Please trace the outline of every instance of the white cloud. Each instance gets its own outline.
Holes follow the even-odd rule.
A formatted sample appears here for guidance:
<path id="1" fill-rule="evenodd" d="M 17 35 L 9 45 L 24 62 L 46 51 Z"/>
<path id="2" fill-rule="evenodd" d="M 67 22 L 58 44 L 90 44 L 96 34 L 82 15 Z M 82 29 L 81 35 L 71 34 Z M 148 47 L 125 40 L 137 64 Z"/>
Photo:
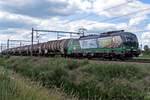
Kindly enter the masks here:
<path id="1" fill-rule="evenodd" d="M 147 25 L 145 29 L 147 30 L 150 30 L 150 23 L 148 24 Z"/>
<path id="2" fill-rule="evenodd" d="M 136 17 L 132 17 L 129 21 L 129 26 L 133 26 L 138 25 L 143 21 L 149 18 L 146 16 L 138 16 Z"/>
<path id="3" fill-rule="evenodd" d="M 125 23 L 120 23 L 116 25 L 116 27 L 119 31 L 119 29 L 123 30 L 127 30 L 128 29 L 128 25 Z"/>
<path id="4" fill-rule="evenodd" d="M 68 0 L 69 5 L 71 6 L 75 6 L 79 9 L 83 11 L 87 11 L 85 12 L 89 11 L 89 10 L 92 6 L 92 2 L 91 4 L 90 0 L 89 1 L 87 0 Z"/>
<path id="5" fill-rule="evenodd" d="M 107 17 L 112 17 L 116 16 L 125 15 L 129 13 L 130 13 L 146 8 L 150 7 L 150 5 L 146 4 L 143 3 L 137 0 L 131 0 L 129 1 L 133 1 L 132 2 L 126 3 L 126 2 L 130 0 L 94 0 L 96 1 L 93 3 L 93 9 L 90 10 L 92 11 L 99 14 L 100 15 L 105 15 Z M 105 11 L 104 9 L 106 9 L 111 8 L 111 7 L 113 8 Z M 123 4 L 125 5 L 118 6 L 116 6 L 121 4 Z M 126 4 L 124 4 L 125 2 Z"/>
<path id="6" fill-rule="evenodd" d="M 147 32 L 143 32 L 141 36 L 141 41 L 144 47 L 144 45 L 149 45 L 150 47 L 150 32 L 148 31 Z M 146 28 L 145 29 L 145 30 L 150 30 L 150 24 L 147 24 Z"/>
<path id="7" fill-rule="evenodd" d="M 68 21 L 68 19 L 64 17 L 56 17 L 56 15 L 55 14 L 50 17 L 46 19 L 34 17 L 32 17 L 28 15 L 23 15 L 19 13 L 14 13 L 3 10 L 0 10 L 0 20 L 9 20 L 15 22 L 21 22 L 26 24 L 30 26 L 31 28 L 27 28 L 25 27 L 21 29 L 14 28 L 14 29 L 7 27 L 4 29 L 6 33 L 10 32 L 16 32 L 16 34 L 0 34 L 2 38 L 0 39 L 7 40 L 8 38 L 15 39 L 23 39 L 27 35 L 25 34 L 31 31 L 32 27 L 40 29 L 60 30 L 69 31 L 76 31 L 80 28 L 83 27 L 89 30 L 94 31 L 101 31 L 114 30 L 118 30 L 123 29 L 132 31 L 141 30 L 144 28 L 142 26 L 140 30 L 137 26 L 141 24 L 141 22 L 142 22 L 148 18 L 147 14 L 150 13 L 149 11 L 146 11 L 129 16 L 128 18 L 130 18 L 129 22 L 124 23 L 122 22 L 115 23 L 92 21 L 90 19 L 84 20 L 86 19 L 76 20 L 66 24 L 63 24 Z M 105 16 L 106 18 L 123 15 L 143 9 L 150 7 L 150 5 L 148 4 L 143 3 L 138 0 L 133 0 L 133 2 L 110 10 L 104 11 L 102 10 L 104 9 L 116 6 L 117 5 L 127 2 L 127 0 L 93 0 L 93 3 L 92 0 L 47 0 L 45 1 L 52 2 L 59 2 L 63 4 L 68 4 L 64 7 L 66 8 L 53 9 L 53 11 L 61 14 L 66 13 L 74 14 L 79 13 L 94 13 L 100 16 L 100 17 Z M 26 5 L 30 3 L 38 1 L 39 0 L 4 0 L 0 0 L 0 5 L 5 4 L 20 6 Z M 149 37 L 149 33 L 143 33 L 141 39 L 145 39 L 146 42 L 150 40 L 146 40 L 147 37 Z M 53 39 L 55 35 L 51 36 L 50 36 L 46 39 Z M 150 23 L 147 27 L 147 29 L 150 29 Z M 48 8 L 51 9 L 51 8 L 52 7 Z M 72 12 L 72 13 L 69 12 L 73 11 Z"/>
<path id="8" fill-rule="evenodd" d="M 73 14 L 77 12 L 75 11 L 82 12 L 92 12 L 101 16 L 103 15 L 107 17 L 112 17 L 121 15 L 126 14 L 142 9 L 149 7 L 150 7 L 150 5 L 148 4 L 142 3 L 142 2 L 138 0 L 43 0 L 43 2 L 49 1 L 47 2 L 52 3 L 54 3 L 50 6 L 56 6 L 55 4 L 68 4 L 65 6 L 61 6 L 64 8 L 55 7 L 53 8 L 54 12 L 63 13 L 70 13 L 70 11 L 75 12 L 71 14 Z M 31 5 L 37 7 L 36 3 L 40 2 L 40 0 L 8 0 L 1 0 L 0 2 L 1 6 L 2 4 L 9 5 L 20 6 L 24 6 L 24 5 L 28 6 L 28 4 L 34 4 L 36 5 Z M 106 10 L 108 11 L 102 11 L 105 9 L 110 8 L 121 4 L 123 4 L 125 4 L 117 7 L 116 7 L 112 9 Z M 126 4 L 125 3 L 129 1 L 131 2 Z M 49 5 L 49 9 L 53 9 L 50 7 Z M 42 6 L 42 10 L 44 7 L 45 6 Z M 35 7 L 31 7 L 33 8 Z"/>
<path id="9" fill-rule="evenodd" d="M 25 5 L 29 3 L 32 3 L 33 0 L 0 0 L 0 4 L 7 4 L 12 5 L 21 6 Z"/>
<path id="10" fill-rule="evenodd" d="M 142 35 L 141 40 L 142 38 L 142 44 L 145 45 L 149 45 L 150 47 L 150 32 L 144 32 Z"/>
<path id="11" fill-rule="evenodd" d="M 23 37 L 22 36 L 28 33 L 29 31 L 30 33 L 30 30 L 22 29 L 13 28 L 9 28 L 7 29 L 1 30 L 1 34 L 0 35 L 1 39 L 0 40 L 4 40 L 2 41 L 9 39 L 23 39 Z M 3 33 L 3 34 L 2 35 L 2 33 Z"/>
<path id="12" fill-rule="evenodd" d="M 3 20 L 9 20 L 13 21 L 26 23 L 31 24 L 37 23 L 41 20 L 40 19 L 34 18 L 28 16 L 17 14 L 12 13 L 4 11 L 1 11 L 0 9 L 0 18 L 1 22 Z"/>

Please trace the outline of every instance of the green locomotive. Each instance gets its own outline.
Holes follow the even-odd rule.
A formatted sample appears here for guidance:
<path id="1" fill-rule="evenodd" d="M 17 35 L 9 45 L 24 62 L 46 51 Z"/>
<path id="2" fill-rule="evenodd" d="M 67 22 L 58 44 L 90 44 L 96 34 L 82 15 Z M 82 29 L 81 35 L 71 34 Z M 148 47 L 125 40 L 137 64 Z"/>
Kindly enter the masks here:
<path id="1" fill-rule="evenodd" d="M 92 35 L 81 37 L 79 37 L 81 38 L 76 40 L 74 39 L 70 42 L 68 47 L 67 52 L 68 55 L 77 56 L 94 57 L 112 58 L 123 58 L 136 57 L 140 54 L 139 45 L 137 37 L 133 33 L 121 31 L 113 31 L 111 32 L 102 33 L 99 35 Z"/>
<path id="2" fill-rule="evenodd" d="M 121 30 L 122 31 L 113 31 L 102 33 L 99 35 L 91 35 L 83 36 L 78 39 L 67 39 L 51 41 L 45 42 L 46 43 L 34 44 L 33 46 L 29 45 L 24 46 L 20 47 L 12 48 L 2 51 L 2 54 L 17 55 L 30 55 L 31 53 L 34 55 L 49 56 L 59 55 L 73 57 L 83 57 L 94 58 L 92 57 L 99 58 L 110 58 L 108 59 L 117 58 L 121 59 L 128 58 L 137 57 L 140 53 L 138 40 L 136 36 L 132 33 Z"/>

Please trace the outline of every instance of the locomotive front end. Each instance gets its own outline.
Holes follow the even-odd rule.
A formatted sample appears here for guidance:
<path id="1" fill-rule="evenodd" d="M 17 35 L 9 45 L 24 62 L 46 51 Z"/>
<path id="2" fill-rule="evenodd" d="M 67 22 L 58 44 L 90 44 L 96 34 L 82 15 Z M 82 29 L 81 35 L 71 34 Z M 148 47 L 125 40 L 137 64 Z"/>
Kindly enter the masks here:
<path id="1" fill-rule="evenodd" d="M 137 37 L 135 34 L 128 32 L 124 32 L 126 33 L 122 34 L 123 40 L 123 46 L 125 54 L 125 56 L 130 57 L 135 57 L 139 56 L 140 53 L 139 44 Z"/>

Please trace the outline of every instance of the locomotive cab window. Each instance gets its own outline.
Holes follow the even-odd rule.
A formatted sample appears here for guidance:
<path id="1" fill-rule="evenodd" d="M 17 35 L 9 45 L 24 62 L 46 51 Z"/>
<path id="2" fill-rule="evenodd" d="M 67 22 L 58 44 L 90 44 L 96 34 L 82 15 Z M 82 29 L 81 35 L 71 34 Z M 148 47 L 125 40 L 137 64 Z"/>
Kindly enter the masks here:
<path id="1" fill-rule="evenodd" d="M 124 36 L 125 40 L 124 43 L 126 46 L 131 47 L 138 47 L 138 40 L 136 36 L 136 35 L 129 33 L 125 35 Z"/>
<path id="2" fill-rule="evenodd" d="M 126 42 L 138 42 L 137 38 L 135 37 L 137 36 L 131 35 L 125 35 Z"/>

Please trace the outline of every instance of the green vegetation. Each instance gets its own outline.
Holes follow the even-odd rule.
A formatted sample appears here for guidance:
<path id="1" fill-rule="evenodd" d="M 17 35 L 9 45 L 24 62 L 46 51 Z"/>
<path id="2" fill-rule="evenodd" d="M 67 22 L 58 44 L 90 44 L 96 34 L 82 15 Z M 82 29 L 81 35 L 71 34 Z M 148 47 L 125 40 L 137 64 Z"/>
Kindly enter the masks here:
<path id="1" fill-rule="evenodd" d="M 143 51 L 140 56 L 135 58 L 136 59 L 150 59 L 150 51 L 145 52 L 147 51 Z"/>
<path id="2" fill-rule="evenodd" d="M 2 70 L 1 68 L 0 75 L 0 96 L 1 100 L 38 100 L 36 99 L 42 100 L 48 100 L 48 98 L 46 99 L 46 97 L 42 96 L 43 97 L 39 96 L 39 90 L 36 88 L 31 87 L 30 89 L 30 87 L 25 85 L 25 83 L 22 83 L 24 82 L 14 80 L 13 77 L 10 77 L 8 72 L 6 70 Z"/>
<path id="3" fill-rule="evenodd" d="M 148 52 L 143 52 L 143 55 L 149 57 L 150 57 L 150 51 L 146 51 Z"/>
<path id="4" fill-rule="evenodd" d="M 40 84 L 41 85 L 47 88 L 52 89 L 55 87 L 59 88 L 66 93 L 66 94 L 75 96 L 75 97 L 80 99 L 99 100 L 149 100 L 150 98 L 150 94 L 149 96 L 150 90 L 149 91 L 150 85 L 150 65 L 148 64 L 132 64 L 118 63 L 120 64 L 113 63 L 93 62 L 86 60 L 64 59 L 66 58 L 49 58 L 29 57 L 12 57 L 8 58 L 1 58 L 0 63 L 2 65 L 6 67 L 4 68 L 11 69 L 17 73 L 19 73 L 23 76 L 30 78 L 31 80 L 39 82 Z"/>
<path id="5" fill-rule="evenodd" d="M 150 59 L 150 50 L 148 46 L 149 45 L 145 45 L 144 47 L 144 51 L 141 51 L 141 55 L 137 58 L 134 59 Z"/>
<path id="6" fill-rule="evenodd" d="M 0 71 L 0 100 L 66 100 L 67 98 L 69 99 L 65 93 L 60 92 L 60 89 L 56 88 L 55 88 L 48 90 L 47 89 L 40 86 L 36 84 L 34 84 L 30 81 L 28 79 L 28 81 L 22 77 L 20 77 L 16 74 L 9 71 L 5 69 L 4 70 L 1 66 Z M 75 98 L 71 97 L 70 98 L 70 99 L 74 99 L 75 100 Z"/>

